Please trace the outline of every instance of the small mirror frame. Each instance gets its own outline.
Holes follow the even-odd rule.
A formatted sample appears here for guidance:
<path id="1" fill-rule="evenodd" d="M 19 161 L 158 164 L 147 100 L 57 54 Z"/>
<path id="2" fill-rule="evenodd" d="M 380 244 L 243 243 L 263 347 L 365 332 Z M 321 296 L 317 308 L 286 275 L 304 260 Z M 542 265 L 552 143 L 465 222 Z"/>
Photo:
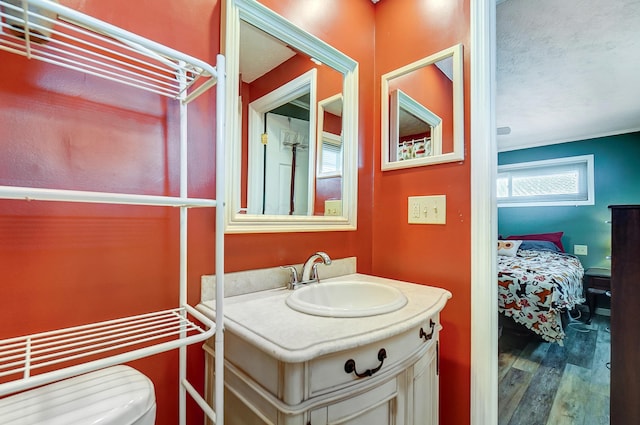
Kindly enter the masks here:
<path id="1" fill-rule="evenodd" d="M 381 78 L 381 169 L 385 171 L 458 161 L 464 160 L 464 108 L 462 43 L 454 46 L 385 74 Z M 400 77 L 418 69 L 435 63 L 448 57 L 452 57 L 453 69 L 453 151 L 425 157 L 399 161 L 390 161 L 390 149 L 392 141 L 389 130 L 397 131 L 397 127 L 390 123 L 390 104 L 389 81 L 395 78 Z"/>
<path id="2" fill-rule="evenodd" d="M 358 103 L 358 63 L 330 45 L 303 30 L 271 10 L 254 0 L 226 0 L 223 4 L 224 25 L 221 33 L 223 50 L 227 64 L 227 87 L 225 104 L 227 119 L 225 134 L 227 145 L 225 156 L 226 166 L 225 225 L 225 233 L 255 233 L 352 230 L 357 229 L 357 197 Z M 252 215 L 240 213 L 241 175 L 240 163 L 242 156 L 238 121 L 239 99 L 238 91 L 239 83 L 239 37 L 241 20 L 261 29 L 294 48 L 306 54 L 343 74 L 343 157 L 342 216 L 320 216 Z"/>

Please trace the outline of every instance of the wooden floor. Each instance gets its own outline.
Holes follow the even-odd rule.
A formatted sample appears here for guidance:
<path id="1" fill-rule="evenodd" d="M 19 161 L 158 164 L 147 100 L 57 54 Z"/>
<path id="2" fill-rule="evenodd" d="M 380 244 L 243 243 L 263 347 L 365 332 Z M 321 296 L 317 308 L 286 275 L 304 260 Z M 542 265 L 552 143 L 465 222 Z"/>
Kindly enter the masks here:
<path id="1" fill-rule="evenodd" d="M 520 425 L 570 424 L 589 425 L 609 424 L 609 395 L 610 375 L 608 367 L 610 360 L 610 346 L 609 317 L 596 315 L 589 326 L 579 321 L 571 321 L 566 330 L 564 346 L 545 342 L 535 336 L 505 328 L 499 340 L 499 424 Z"/>

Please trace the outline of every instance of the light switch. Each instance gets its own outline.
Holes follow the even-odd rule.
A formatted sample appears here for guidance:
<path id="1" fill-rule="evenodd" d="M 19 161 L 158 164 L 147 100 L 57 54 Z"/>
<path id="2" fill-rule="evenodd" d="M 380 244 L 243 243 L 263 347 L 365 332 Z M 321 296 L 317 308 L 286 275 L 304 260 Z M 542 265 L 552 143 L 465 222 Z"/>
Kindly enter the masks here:
<path id="1" fill-rule="evenodd" d="M 408 224 L 446 224 L 446 195 L 434 195 L 432 196 L 414 196 L 408 198 Z"/>
<path id="2" fill-rule="evenodd" d="M 326 200 L 325 203 L 325 216 L 341 216 L 342 214 L 342 201 L 340 200 Z"/>

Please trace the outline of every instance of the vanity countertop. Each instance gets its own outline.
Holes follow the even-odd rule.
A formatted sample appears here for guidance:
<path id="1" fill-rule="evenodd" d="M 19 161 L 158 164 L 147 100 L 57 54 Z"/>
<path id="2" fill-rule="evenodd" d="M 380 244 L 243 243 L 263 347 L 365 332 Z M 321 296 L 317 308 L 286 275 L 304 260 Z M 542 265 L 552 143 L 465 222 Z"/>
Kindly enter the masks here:
<path id="1" fill-rule="evenodd" d="M 389 285 L 400 289 L 408 299 L 408 303 L 402 308 L 393 312 L 368 317 L 346 318 L 321 317 L 298 312 L 287 306 L 285 301 L 292 291 L 284 288 L 261 291 L 225 298 L 224 304 L 225 328 L 279 360 L 290 363 L 303 362 L 326 354 L 358 347 L 396 335 L 420 324 L 425 318 L 438 313 L 444 306 L 452 294 L 444 289 L 361 274 L 353 274 L 336 278 L 324 279 L 322 283 L 337 280 L 366 281 Z M 208 317 L 215 319 L 215 301 L 204 301 L 196 307 Z"/>

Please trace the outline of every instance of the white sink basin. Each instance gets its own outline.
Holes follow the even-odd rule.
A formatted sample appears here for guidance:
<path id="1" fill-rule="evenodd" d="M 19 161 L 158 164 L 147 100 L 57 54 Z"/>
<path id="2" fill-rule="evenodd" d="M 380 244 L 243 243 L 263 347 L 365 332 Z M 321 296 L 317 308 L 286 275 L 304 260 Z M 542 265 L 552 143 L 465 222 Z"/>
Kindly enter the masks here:
<path id="1" fill-rule="evenodd" d="M 387 313 L 400 309 L 407 303 L 407 299 L 401 291 L 394 287 L 373 282 L 351 281 L 332 281 L 316 283 L 294 290 L 286 299 L 286 304 L 293 309 L 300 312 L 318 316 L 333 317 L 364 317 Z"/>

